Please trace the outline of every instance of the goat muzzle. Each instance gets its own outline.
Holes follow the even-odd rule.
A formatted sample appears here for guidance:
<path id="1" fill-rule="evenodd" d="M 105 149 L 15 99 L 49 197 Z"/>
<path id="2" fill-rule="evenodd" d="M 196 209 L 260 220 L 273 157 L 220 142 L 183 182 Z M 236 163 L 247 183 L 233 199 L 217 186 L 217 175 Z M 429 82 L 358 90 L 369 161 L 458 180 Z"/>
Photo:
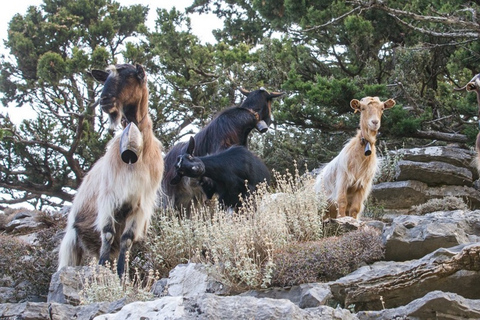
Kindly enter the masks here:
<path id="1" fill-rule="evenodd" d="M 122 161 L 128 164 L 132 164 L 137 162 L 143 148 L 143 144 L 142 135 L 138 128 L 134 123 L 130 122 L 123 131 L 120 141 L 120 153 Z"/>
<path id="2" fill-rule="evenodd" d="M 256 129 L 261 133 L 263 133 L 267 131 L 268 130 L 268 126 L 264 120 L 260 120 L 256 125 Z"/>

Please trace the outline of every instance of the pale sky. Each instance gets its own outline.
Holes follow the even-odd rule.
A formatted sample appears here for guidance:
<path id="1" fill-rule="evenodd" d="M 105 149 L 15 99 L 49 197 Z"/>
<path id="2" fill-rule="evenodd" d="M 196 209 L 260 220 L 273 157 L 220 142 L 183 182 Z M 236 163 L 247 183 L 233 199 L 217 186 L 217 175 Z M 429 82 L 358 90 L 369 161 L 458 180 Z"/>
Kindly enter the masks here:
<path id="1" fill-rule="evenodd" d="M 15 14 L 25 15 L 26 11 L 29 6 L 38 6 L 42 4 L 44 0 L 16 0 L 10 4 L 4 3 L 0 12 L 0 53 L 6 53 L 3 42 L 7 37 L 8 24 Z M 127 6 L 137 4 L 147 5 L 150 9 L 147 24 L 150 29 L 153 29 L 156 16 L 156 8 L 171 8 L 174 6 L 181 12 L 184 8 L 192 4 L 194 0 L 115 0 L 123 6 Z M 212 44 L 215 40 L 211 32 L 211 30 L 223 27 L 221 22 L 214 14 L 205 14 L 199 15 L 191 15 L 192 32 L 204 43 L 208 42 Z M 0 113 L 4 113 L 6 108 L 11 119 L 15 124 L 19 124 L 22 120 L 29 117 L 29 113 L 33 117 L 34 113 L 26 112 L 26 107 L 18 108 L 11 106 L 7 108 L 0 105 Z"/>
<path id="2" fill-rule="evenodd" d="M 17 0 L 9 4 L 4 2 L 0 11 L 0 37 L 3 41 L 7 36 L 7 32 L 8 24 L 14 15 L 18 13 L 24 15 L 29 6 L 38 6 L 43 3 L 43 0 Z M 150 29 L 154 26 L 154 21 L 156 17 L 156 8 L 170 8 L 174 6 L 181 11 L 186 7 L 192 4 L 194 0 L 121 0 L 115 0 L 123 6 L 138 4 L 146 5 L 150 8 L 148 20 Z M 214 39 L 211 33 L 212 29 L 220 28 L 223 24 L 212 14 L 192 15 L 192 28 L 195 34 L 204 42 L 213 42 Z"/>

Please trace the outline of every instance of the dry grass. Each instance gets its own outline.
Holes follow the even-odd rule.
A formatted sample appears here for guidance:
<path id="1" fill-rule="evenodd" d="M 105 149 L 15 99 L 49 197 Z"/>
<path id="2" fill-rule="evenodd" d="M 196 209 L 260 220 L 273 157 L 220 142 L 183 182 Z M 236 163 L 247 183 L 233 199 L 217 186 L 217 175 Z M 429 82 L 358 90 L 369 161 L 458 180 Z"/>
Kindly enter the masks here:
<path id="1" fill-rule="evenodd" d="M 359 265 L 376 259 L 383 251 L 377 234 L 363 233 L 359 236 L 352 235 L 344 240 L 328 241 L 320 246 L 326 254 L 320 256 L 315 249 L 324 237 L 323 226 L 323 218 L 326 202 L 323 196 L 315 194 L 311 177 L 301 176 L 297 171 L 292 174 L 288 172 L 283 175 L 274 172 L 274 187 L 270 188 L 265 185 L 260 185 L 257 190 L 242 202 L 242 206 L 236 212 L 221 209 L 218 203 L 193 210 L 190 220 L 179 218 L 177 213 L 171 210 L 160 211 L 155 215 L 144 244 L 137 248 L 138 254 L 131 264 L 142 270 L 157 270 L 160 277 L 167 277 L 170 271 L 179 264 L 190 262 L 202 263 L 234 292 L 269 287 L 273 284 L 308 282 L 312 279 L 323 279 L 341 275 Z M 96 286 L 119 286 L 108 282 L 90 285 L 91 290 L 101 292 Z M 293 280 L 282 279 L 286 273 L 298 273 L 298 277 Z M 312 270 L 316 268 L 315 277 L 309 277 L 305 270 Z M 319 266 L 327 270 L 324 276 L 318 276 L 321 272 Z M 289 251 L 293 258 L 288 260 Z M 98 300 L 102 295 L 95 293 Z M 285 262 L 289 265 L 287 271 Z"/>
<path id="2" fill-rule="evenodd" d="M 291 174 L 287 172 L 284 176 L 274 172 L 275 188 L 273 192 L 264 185 L 260 185 L 255 193 L 248 197 L 237 212 L 231 212 L 220 209 L 218 205 L 210 207 L 203 207 L 194 211 L 191 218 L 186 220 L 176 218 L 172 212 L 162 212 L 155 218 L 143 249 L 141 264 L 160 271 L 161 276 L 166 276 L 171 269 L 180 263 L 193 262 L 205 263 L 223 279 L 224 283 L 235 289 L 242 290 L 269 286 L 274 272 L 274 253 L 292 242 L 305 241 L 316 241 L 323 237 L 323 224 L 322 217 L 326 202 L 315 194 L 308 177 L 300 177 L 298 173 Z"/>
<path id="3" fill-rule="evenodd" d="M 143 301 L 152 300 L 155 298 L 151 290 L 152 286 L 155 281 L 159 279 L 158 275 L 152 269 L 145 278 L 141 277 L 137 268 L 132 278 L 130 275 L 129 264 L 129 253 L 126 254 L 126 270 L 124 275 L 121 279 L 116 272 L 116 263 L 110 266 L 107 262 L 106 267 L 98 265 L 97 259 L 92 259 L 87 272 L 84 270 L 80 276 L 82 280 L 82 290 L 79 292 L 81 304 L 88 304 L 105 301 L 111 302 L 125 298 L 127 303 L 138 301 Z"/>
<path id="4" fill-rule="evenodd" d="M 325 238 L 320 241 L 316 241 L 292 243 L 282 250 L 275 253 L 274 263 L 276 267 L 271 284 L 278 286 L 288 286 L 297 285 L 303 283 L 334 280 L 346 275 L 363 265 L 377 261 L 384 257 L 384 253 L 381 238 L 377 230 L 371 229 L 363 229 L 349 232 L 339 237 L 331 237 Z"/>
<path id="5" fill-rule="evenodd" d="M 383 151 L 379 150 L 382 155 L 379 162 L 379 167 L 375 176 L 374 180 L 374 184 L 385 182 L 389 182 L 394 181 L 396 173 L 396 169 L 398 162 L 402 160 L 405 154 L 399 151 L 390 152 L 386 146 Z"/>
<path id="6" fill-rule="evenodd" d="M 448 196 L 443 198 L 433 199 L 428 200 L 426 203 L 415 206 L 414 205 L 410 211 L 409 210 L 409 214 L 419 215 L 423 215 L 429 213 L 437 211 L 462 210 L 468 210 L 468 206 L 462 197 Z"/>

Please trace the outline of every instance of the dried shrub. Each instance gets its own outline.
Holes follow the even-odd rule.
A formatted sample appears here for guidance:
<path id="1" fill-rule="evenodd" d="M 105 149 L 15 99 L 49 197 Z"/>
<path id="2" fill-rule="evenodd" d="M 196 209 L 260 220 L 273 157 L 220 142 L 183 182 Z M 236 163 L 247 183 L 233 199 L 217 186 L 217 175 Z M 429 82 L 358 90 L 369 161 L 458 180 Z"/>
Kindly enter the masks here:
<path id="1" fill-rule="evenodd" d="M 426 203 L 419 205 L 411 207 L 413 208 L 408 212 L 411 214 L 418 215 L 422 215 L 433 212 L 438 211 L 461 210 L 468 210 L 468 206 L 462 197 L 448 196 L 447 197 L 428 200 Z"/>
<path id="2" fill-rule="evenodd" d="M 279 286 L 289 286 L 312 282 L 335 280 L 355 270 L 361 266 L 382 259 L 384 254 L 384 250 L 380 235 L 376 230 L 369 228 L 368 229 L 358 230 L 350 232 L 339 237 L 334 237 L 326 238 L 320 241 L 300 243 L 292 243 L 284 249 L 279 252 L 274 253 L 274 259 L 275 271 L 273 275 L 272 284 Z"/>
<path id="3" fill-rule="evenodd" d="M 19 270 L 19 265 L 23 265 L 22 261 L 26 259 L 30 252 L 31 246 L 27 243 L 14 237 L 7 235 L 0 235 L 0 270 L 2 270 L 2 274 L 13 278 L 14 282 L 18 282 L 18 280 L 23 278 L 19 276 L 22 271 L 23 270 Z"/>
<path id="4" fill-rule="evenodd" d="M 28 281 L 30 285 L 31 293 L 43 299 L 47 298 L 50 281 L 52 276 L 56 271 L 58 264 L 58 256 L 56 249 L 59 244 L 57 235 L 58 229 L 54 227 L 37 231 L 37 240 L 34 245 L 30 247 L 30 254 L 29 259 L 19 266 L 19 272 L 22 273 L 22 278 Z"/>
<path id="5" fill-rule="evenodd" d="M 82 289 L 79 293 L 80 297 L 80 303 L 85 305 L 100 302 L 112 302 L 125 298 L 127 304 L 136 301 L 146 301 L 155 299 L 154 295 L 151 291 L 152 286 L 160 277 L 151 269 L 145 278 L 141 277 L 138 269 L 133 271 L 133 276 L 130 276 L 131 272 L 129 261 L 130 259 L 129 252 L 127 252 L 125 263 L 126 269 L 121 279 L 116 272 L 117 267 L 115 262 L 112 266 L 107 262 L 106 267 L 98 265 L 98 261 L 94 258 L 90 262 L 87 273 L 84 268 L 79 278 L 82 280 Z"/>
<path id="6" fill-rule="evenodd" d="M 6 226 L 8 223 L 9 222 L 8 217 L 7 215 L 1 212 L 0 213 L 0 231 L 4 231 L 6 228 Z"/>
<path id="7" fill-rule="evenodd" d="M 40 222 L 41 223 L 47 228 L 54 228 L 55 230 L 56 231 L 65 229 L 67 220 L 66 217 L 61 214 L 57 212 L 55 212 L 39 211 L 35 217 L 36 221 Z"/>
<path id="8" fill-rule="evenodd" d="M 180 263 L 191 262 L 205 263 L 209 267 L 209 271 L 216 273 L 232 290 L 240 290 L 269 287 L 274 269 L 273 254 L 293 241 L 312 241 L 321 239 L 323 235 L 323 211 L 325 207 L 325 201 L 315 193 L 308 177 L 300 177 L 297 170 L 294 175 L 288 173 L 284 175 L 274 174 L 276 181 L 274 194 L 264 185 L 260 185 L 255 192 L 242 203 L 242 208 L 235 212 L 222 210 L 217 204 L 210 207 L 203 207 L 193 211 L 191 219 L 179 219 L 172 211 L 161 211 L 153 220 L 138 264 L 144 268 L 159 270 L 161 276 L 166 276 L 170 270 Z"/>
<path id="9" fill-rule="evenodd" d="M 52 274 L 56 271 L 57 265 L 57 256 L 56 249 L 59 243 L 59 239 L 56 234 L 64 227 L 64 219 L 56 214 L 51 214 L 43 212 L 39 212 L 38 217 L 42 220 L 49 219 L 56 222 L 51 224 L 49 228 L 42 229 L 36 232 L 36 239 L 34 243 L 30 244 L 15 237 L 8 235 L 0 235 L 0 270 L 6 275 L 12 278 L 13 286 L 18 289 L 18 297 L 22 300 L 39 299 L 46 300 Z M 19 212 L 14 212 L 9 215 L 13 216 Z"/>
<path id="10" fill-rule="evenodd" d="M 0 231 L 2 231 L 6 230 L 6 225 L 13 220 L 13 219 L 17 213 L 27 209 L 19 209 L 7 208 L 2 212 L 4 213 L 0 213 Z"/>
<path id="11" fill-rule="evenodd" d="M 404 156 L 404 153 L 400 151 L 390 152 L 386 146 L 383 151 L 378 149 L 383 156 L 379 160 L 379 167 L 375 176 L 374 180 L 374 184 L 385 182 L 389 182 L 394 181 L 396 172 L 397 163 L 402 160 Z"/>

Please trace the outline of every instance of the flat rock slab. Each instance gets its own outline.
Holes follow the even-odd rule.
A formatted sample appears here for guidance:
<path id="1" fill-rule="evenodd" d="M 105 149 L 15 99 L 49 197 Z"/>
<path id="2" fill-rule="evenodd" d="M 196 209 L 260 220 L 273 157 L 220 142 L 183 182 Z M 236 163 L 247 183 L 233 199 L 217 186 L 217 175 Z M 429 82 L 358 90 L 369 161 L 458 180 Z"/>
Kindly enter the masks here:
<path id="1" fill-rule="evenodd" d="M 420 181 L 425 183 L 429 186 L 450 185 L 465 185 L 472 186 L 473 182 L 473 176 L 471 171 L 466 168 L 453 165 L 448 163 L 436 161 L 424 162 L 419 162 L 404 160 L 397 162 L 395 177 L 396 181 L 413 180 Z"/>
<path id="2" fill-rule="evenodd" d="M 408 305 L 396 308 L 377 311 L 362 311 L 357 313 L 359 320 L 380 320 L 403 319 L 480 319 L 480 300 L 476 299 L 467 299 L 457 294 L 438 291 L 433 291 L 428 293 L 423 297 L 410 302 Z"/>
<path id="3" fill-rule="evenodd" d="M 401 149 L 390 152 L 395 155 L 398 154 L 404 160 L 419 162 L 426 162 L 435 161 L 448 163 L 454 165 L 454 166 L 470 168 L 473 172 L 477 170 L 474 164 L 475 152 L 469 149 L 447 146 L 432 146 L 432 147 Z"/>
<path id="4" fill-rule="evenodd" d="M 409 209 L 413 206 L 423 204 L 431 199 L 443 198 L 449 196 L 462 197 L 471 209 L 475 209 L 480 208 L 480 192 L 472 187 L 456 185 L 446 185 L 435 187 L 429 187 L 426 183 L 414 180 L 386 182 L 374 185 L 370 196 L 374 203 L 381 205 L 384 209 Z"/>
<path id="5" fill-rule="evenodd" d="M 480 210 L 466 212 L 462 210 L 445 211 L 430 213 L 423 216 L 409 215 L 404 215 L 394 218 L 390 225 L 384 229 L 382 236 L 385 244 L 385 260 L 404 261 L 421 258 L 439 248 L 447 248 L 478 241 L 480 234 Z"/>
<path id="6" fill-rule="evenodd" d="M 371 196 L 375 203 L 377 203 L 388 209 L 409 209 L 411 206 L 425 203 L 428 199 L 425 193 L 428 188 L 427 184 L 414 180 L 407 181 L 399 181 L 379 183 L 373 186 Z"/>
<path id="7" fill-rule="evenodd" d="M 455 293 L 469 299 L 478 299 L 478 289 L 480 285 L 480 265 L 479 261 L 480 243 L 466 245 L 461 245 L 447 249 L 441 248 L 420 259 L 401 262 L 379 262 L 363 267 L 348 275 L 330 284 L 331 291 L 334 298 L 343 307 L 353 305 L 357 311 L 364 310 L 378 310 L 396 308 L 407 305 L 414 300 L 422 297 L 428 293 L 436 290 Z"/>

